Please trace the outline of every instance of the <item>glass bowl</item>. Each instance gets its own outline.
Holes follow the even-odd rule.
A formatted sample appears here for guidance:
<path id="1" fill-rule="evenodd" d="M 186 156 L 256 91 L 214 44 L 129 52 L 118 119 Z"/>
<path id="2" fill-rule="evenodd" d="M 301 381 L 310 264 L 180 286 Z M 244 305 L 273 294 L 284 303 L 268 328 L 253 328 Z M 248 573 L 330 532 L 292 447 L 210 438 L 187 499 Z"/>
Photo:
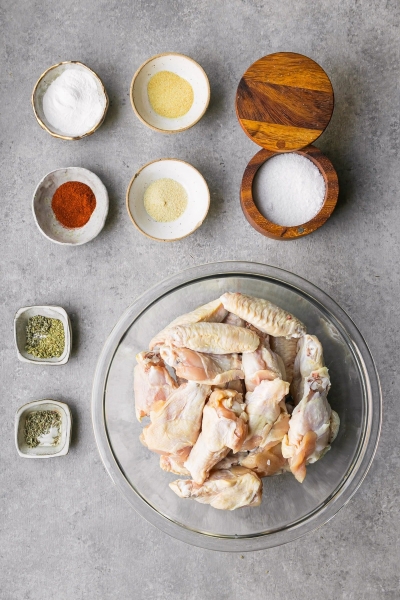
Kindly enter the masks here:
<path id="1" fill-rule="evenodd" d="M 92 415 L 96 440 L 102 460 L 114 483 L 139 514 L 163 531 L 182 541 L 209 549 L 224 551 L 250 551 L 272 547 L 291 541 L 327 522 L 346 504 L 364 479 L 376 450 L 381 424 L 381 395 L 378 375 L 368 347 L 351 319 L 330 297 L 310 283 L 291 273 L 265 265 L 242 262 L 223 262 L 199 266 L 182 272 L 156 285 L 135 301 L 121 317 L 108 339 L 99 358 L 93 386 Z M 341 424 L 338 436 L 329 452 L 321 460 L 307 468 L 307 477 L 302 485 L 289 473 L 264 479 L 263 501 L 260 507 L 223 511 L 189 500 L 180 499 L 167 485 L 179 476 L 161 471 L 158 455 L 152 453 L 139 442 L 142 427 L 135 418 L 133 390 L 133 371 L 136 353 L 146 348 L 151 338 L 175 317 L 220 296 L 224 291 L 236 291 L 265 298 L 293 313 L 305 323 L 309 332 L 318 336 L 323 345 L 326 364 L 329 368 L 332 385 L 329 398 L 332 407 L 339 413 Z"/>

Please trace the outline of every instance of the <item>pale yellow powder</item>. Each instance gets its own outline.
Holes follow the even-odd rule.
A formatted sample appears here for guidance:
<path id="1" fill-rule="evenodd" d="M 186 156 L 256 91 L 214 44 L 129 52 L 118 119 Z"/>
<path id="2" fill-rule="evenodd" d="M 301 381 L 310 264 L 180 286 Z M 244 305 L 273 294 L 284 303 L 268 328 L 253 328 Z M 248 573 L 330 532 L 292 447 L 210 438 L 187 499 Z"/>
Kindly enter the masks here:
<path id="1" fill-rule="evenodd" d="M 177 220 L 183 214 L 186 209 L 188 200 L 186 191 L 182 185 L 173 179 L 166 178 L 162 178 L 153 182 L 146 190 L 144 196 L 144 207 L 151 218 L 158 222 L 169 222 Z"/>
<path id="2" fill-rule="evenodd" d="M 194 100 L 194 94 L 193 89 L 188 81 L 172 72 L 168 71 L 160 71 L 151 77 L 147 89 L 150 103 L 153 109 L 158 115 L 169 118 L 176 118 L 184 116 L 190 109 Z"/>

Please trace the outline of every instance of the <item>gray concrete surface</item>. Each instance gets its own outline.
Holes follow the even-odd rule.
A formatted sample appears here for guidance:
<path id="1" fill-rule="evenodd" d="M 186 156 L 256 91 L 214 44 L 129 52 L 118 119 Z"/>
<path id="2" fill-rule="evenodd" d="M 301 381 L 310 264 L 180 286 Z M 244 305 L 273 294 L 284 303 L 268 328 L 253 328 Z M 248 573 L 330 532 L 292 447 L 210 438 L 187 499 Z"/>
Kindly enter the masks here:
<path id="1" fill-rule="evenodd" d="M 0 596 L 1 600 L 74 600 L 99 598 L 169 600 L 288 598 L 307 600 L 399 599 L 399 431 L 400 405 L 398 396 L 399 260 L 399 28 L 400 12 L 397 0 L 319 0 L 288 0 L 42 1 L 0 0 L 1 92 L 1 195 L 1 323 Z M 370 345 L 383 381 L 384 421 L 380 445 L 370 473 L 354 499 L 327 526 L 285 547 L 246 555 L 215 553 L 189 547 L 164 535 L 142 520 L 119 496 L 100 461 L 91 427 L 90 392 L 96 361 L 106 337 L 124 309 L 151 284 L 184 268 L 217 259 L 241 259 L 259 261 L 285 268 L 307 278 L 333 296 L 353 317 Z M 237 199 L 242 172 L 257 148 L 241 131 L 234 114 L 234 94 L 242 72 L 258 57 L 277 50 L 298 51 L 315 59 L 326 69 L 334 84 L 336 107 L 331 125 L 317 144 L 331 158 L 339 174 L 341 189 L 339 206 L 328 223 L 313 236 L 285 244 L 263 238 L 246 224 Z M 162 246 L 143 237 L 129 222 L 124 200 L 127 183 L 138 168 L 151 159 L 168 156 L 182 158 L 194 164 L 206 177 L 213 197 L 210 213 L 201 229 L 184 241 Z M 171 50 L 185 53 L 199 61 L 209 75 L 212 91 L 211 107 L 202 121 L 189 131 L 168 138 L 147 129 L 134 117 L 128 95 L 131 78 L 137 67 L 152 54 Z M 110 193 L 110 214 L 102 234 L 86 246 L 68 249 L 51 244 L 36 229 L 31 212 L 31 195 L 38 181 L 51 169 L 71 165 L 90 168 L 102 178 Z M 30 104 L 31 91 L 38 76 L 50 65 L 65 59 L 81 60 L 100 73 L 112 102 L 105 123 L 93 137 L 74 143 L 53 139 L 36 124 Z M 61 368 L 42 368 L 19 363 L 14 349 L 12 316 L 21 305 L 62 304 L 73 318 L 74 350 L 70 364 Z M 52 397 L 69 402 L 74 414 L 73 446 L 68 456 L 54 461 L 27 461 L 18 457 L 13 442 L 14 411 L 23 403 L 42 397 Z"/>

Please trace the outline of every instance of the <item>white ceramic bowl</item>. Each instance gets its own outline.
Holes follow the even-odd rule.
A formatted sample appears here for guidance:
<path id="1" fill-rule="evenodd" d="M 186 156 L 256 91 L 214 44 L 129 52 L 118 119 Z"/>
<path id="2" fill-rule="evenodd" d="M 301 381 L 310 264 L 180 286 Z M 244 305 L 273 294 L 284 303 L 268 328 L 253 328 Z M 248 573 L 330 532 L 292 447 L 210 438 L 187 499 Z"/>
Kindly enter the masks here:
<path id="1" fill-rule="evenodd" d="M 154 130 L 165 133 L 175 133 L 186 130 L 198 122 L 207 110 L 210 98 L 210 86 L 206 73 L 199 64 L 192 59 L 184 55 L 176 53 L 166 53 L 151 57 L 139 67 L 132 80 L 130 92 L 131 101 L 134 112 L 143 123 Z M 147 88 L 150 77 L 161 71 L 170 71 L 181 77 L 190 83 L 193 89 L 194 95 L 193 105 L 187 113 L 181 117 L 172 119 L 160 116 L 152 108 L 148 97 Z"/>
<path id="2" fill-rule="evenodd" d="M 33 91 L 31 100 L 35 116 L 41 127 L 54 137 L 60 138 L 66 140 L 79 140 L 94 133 L 100 127 L 103 122 L 107 112 L 109 104 L 108 96 L 105 88 L 101 80 L 95 72 L 81 62 L 75 61 L 65 61 L 50 67 L 41 75 L 36 84 Z M 44 95 L 51 84 L 56 79 L 67 69 L 71 69 L 90 72 L 95 79 L 104 107 L 102 115 L 97 124 L 89 130 L 83 134 L 78 136 L 71 136 L 51 125 L 46 118 L 43 109 L 43 99 Z"/>
<path id="3" fill-rule="evenodd" d="M 108 212 L 109 201 L 107 190 L 99 177 L 89 170 L 79 167 L 69 167 L 56 170 L 49 173 L 40 181 L 34 193 L 32 206 L 35 222 L 42 234 L 51 241 L 59 244 L 72 245 L 80 245 L 88 242 L 95 238 L 103 228 Z M 52 197 L 59 186 L 68 181 L 78 181 L 90 186 L 96 198 L 96 206 L 89 220 L 83 227 L 72 229 L 63 227 L 57 220 L 51 207 Z"/>
<path id="4" fill-rule="evenodd" d="M 14 335 L 18 357 L 21 362 L 25 362 L 37 364 L 56 365 L 61 365 L 67 363 L 70 356 L 72 341 L 72 337 L 71 324 L 67 313 L 62 307 L 54 306 L 31 306 L 19 309 L 14 318 Z M 53 318 L 61 320 L 64 326 L 65 346 L 64 352 L 60 357 L 48 358 L 46 359 L 38 358 L 30 354 L 25 350 L 26 342 L 26 329 L 29 318 L 37 315 L 41 315 L 49 318 Z"/>
<path id="5" fill-rule="evenodd" d="M 69 450 L 72 426 L 72 416 L 69 408 L 67 404 L 57 401 L 49 399 L 44 399 L 30 402 L 19 408 L 16 414 L 15 421 L 15 443 L 18 454 L 24 458 L 49 458 L 66 455 Z M 61 433 L 59 443 L 55 446 L 38 446 L 32 449 L 26 444 L 24 432 L 26 417 L 32 412 L 39 410 L 54 410 L 60 413 L 61 417 Z"/>
<path id="6" fill-rule="evenodd" d="M 183 238 L 194 232 L 203 222 L 208 212 L 210 203 L 210 193 L 206 182 L 202 175 L 191 165 L 183 161 L 175 159 L 160 159 L 149 163 L 142 167 L 131 180 L 127 190 L 126 199 L 127 210 L 132 221 L 141 233 L 154 240 L 161 241 L 175 241 Z M 161 178 L 170 178 L 178 182 L 185 188 L 188 198 L 188 205 L 182 216 L 173 222 L 161 223 L 154 220 L 147 213 L 144 206 L 144 194 L 150 184 Z"/>

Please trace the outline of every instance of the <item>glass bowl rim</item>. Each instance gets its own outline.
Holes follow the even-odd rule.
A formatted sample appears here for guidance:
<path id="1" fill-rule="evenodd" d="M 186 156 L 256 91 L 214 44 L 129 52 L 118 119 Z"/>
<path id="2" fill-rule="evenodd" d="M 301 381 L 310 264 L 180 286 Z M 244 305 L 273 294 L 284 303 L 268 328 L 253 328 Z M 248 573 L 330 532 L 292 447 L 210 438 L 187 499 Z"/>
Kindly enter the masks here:
<path id="1" fill-rule="evenodd" d="M 165 533 L 188 544 L 212 550 L 235 552 L 262 550 L 290 542 L 320 527 L 334 517 L 340 509 L 348 503 L 363 481 L 375 455 L 380 435 L 382 415 L 382 394 L 375 362 L 365 341 L 355 324 L 345 311 L 327 294 L 304 278 L 279 268 L 259 263 L 233 260 L 203 264 L 183 270 L 159 282 L 140 295 L 124 312 L 112 330 L 99 356 L 92 387 L 92 421 L 95 438 L 99 453 L 107 472 L 118 489 L 134 509 L 149 522 Z M 359 443 L 357 454 L 350 469 L 335 492 L 320 506 L 300 520 L 284 528 L 266 533 L 252 534 L 245 536 L 235 536 L 215 535 L 194 530 L 174 521 L 156 510 L 138 494 L 126 478 L 113 451 L 108 438 L 104 407 L 108 373 L 120 341 L 136 319 L 154 303 L 174 290 L 203 279 L 243 275 L 268 279 L 298 292 L 321 310 L 350 341 L 352 353 L 363 376 L 362 382 L 366 404 L 366 414 L 363 435 Z"/>

